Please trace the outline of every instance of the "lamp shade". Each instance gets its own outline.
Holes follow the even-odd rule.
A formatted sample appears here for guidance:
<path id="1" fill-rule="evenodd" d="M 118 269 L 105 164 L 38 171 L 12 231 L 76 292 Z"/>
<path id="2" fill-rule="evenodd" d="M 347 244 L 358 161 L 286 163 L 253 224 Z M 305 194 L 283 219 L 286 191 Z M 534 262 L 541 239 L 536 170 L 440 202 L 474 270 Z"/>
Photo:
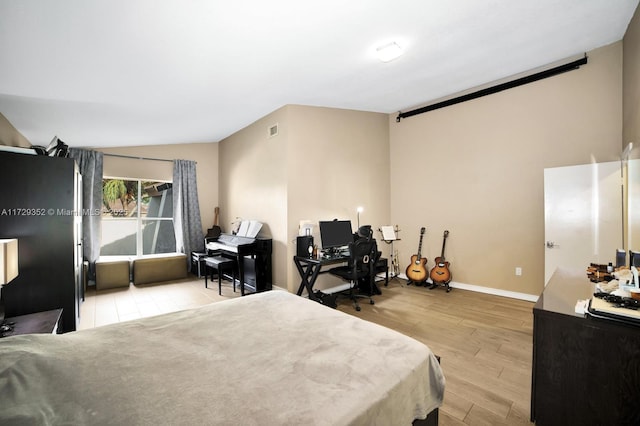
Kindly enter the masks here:
<path id="1" fill-rule="evenodd" d="M 18 276 L 18 239 L 0 239 L 0 286 L 8 283 Z"/>

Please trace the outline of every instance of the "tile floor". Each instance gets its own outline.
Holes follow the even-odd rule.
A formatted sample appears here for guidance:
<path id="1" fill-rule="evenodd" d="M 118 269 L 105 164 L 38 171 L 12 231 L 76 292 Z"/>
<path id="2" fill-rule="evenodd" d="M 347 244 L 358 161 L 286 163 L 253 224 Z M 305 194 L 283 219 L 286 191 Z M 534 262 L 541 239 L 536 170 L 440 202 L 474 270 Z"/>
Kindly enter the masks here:
<path id="1" fill-rule="evenodd" d="M 205 288 L 204 279 L 190 275 L 190 278 L 162 283 L 136 286 L 132 284 L 127 288 L 96 291 L 94 287 L 89 287 L 85 296 L 85 300 L 81 305 L 79 329 L 86 329 L 109 324 L 195 307 L 218 301 L 240 296 L 239 290 L 234 294 L 230 281 L 223 281 L 222 288 L 222 296 L 218 295 L 217 281 L 209 282 L 209 287 Z"/>

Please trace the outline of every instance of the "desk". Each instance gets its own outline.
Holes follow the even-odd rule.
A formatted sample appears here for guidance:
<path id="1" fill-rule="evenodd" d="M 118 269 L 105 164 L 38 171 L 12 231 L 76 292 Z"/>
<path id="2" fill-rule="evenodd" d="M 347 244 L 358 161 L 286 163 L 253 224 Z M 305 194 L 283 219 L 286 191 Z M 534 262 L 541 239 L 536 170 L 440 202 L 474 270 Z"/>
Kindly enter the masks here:
<path id="1" fill-rule="evenodd" d="M 296 295 L 301 296 L 303 291 L 306 289 L 310 299 L 322 303 L 313 291 L 313 287 L 319 274 L 328 272 L 330 271 L 321 271 L 324 266 L 340 264 L 348 262 L 350 256 L 338 256 L 330 258 L 324 258 L 320 259 L 294 256 L 294 262 L 301 277 L 301 281 Z M 376 272 L 385 272 L 385 285 L 388 285 L 388 264 L 387 259 L 381 257 L 376 264 Z M 374 282 L 372 290 L 372 294 L 381 294 L 381 292 Z"/>
<path id="2" fill-rule="evenodd" d="M 294 262 L 301 277 L 301 281 L 296 295 L 301 296 L 304 289 L 306 289 L 311 300 L 320 302 L 320 301 L 313 291 L 313 287 L 318 276 L 321 272 L 323 266 L 339 264 L 348 262 L 350 256 L 338 256 L 330 258 L 324 258 L 320 259 L 294 256 Z"/>

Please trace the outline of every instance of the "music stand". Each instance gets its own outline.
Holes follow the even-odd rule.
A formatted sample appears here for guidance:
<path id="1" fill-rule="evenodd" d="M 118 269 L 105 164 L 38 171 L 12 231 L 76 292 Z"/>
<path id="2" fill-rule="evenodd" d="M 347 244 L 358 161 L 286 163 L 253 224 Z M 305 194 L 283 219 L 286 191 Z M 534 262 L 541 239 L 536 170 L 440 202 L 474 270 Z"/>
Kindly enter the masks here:
<path id="1" fill-rule="evenodd" d="M 398 229 L 398 225 L 395 225 L 395 229 L 393 226 L 383 226 L 379 229 L 382 234 L 382 239 L 385 243 L 390 244 L 390 256 L 389 256 L 391 267 L 390 280 L 392 280 L 399 275 L 399 265 L 397 257 L 393 245 L 394 241 L 400 241 L 396 234 L 401 231 Z M 398 271 L 395 270 L 396 265 L 398 267 Z"/>

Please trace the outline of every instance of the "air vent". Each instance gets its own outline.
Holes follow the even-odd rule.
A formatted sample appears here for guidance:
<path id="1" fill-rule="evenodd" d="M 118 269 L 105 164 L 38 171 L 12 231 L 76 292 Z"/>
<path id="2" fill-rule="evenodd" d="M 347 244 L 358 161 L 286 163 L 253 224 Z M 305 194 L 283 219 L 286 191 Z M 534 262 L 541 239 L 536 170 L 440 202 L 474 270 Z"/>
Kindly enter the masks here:
<path id="1" fill-rule="evenodd" d="M 270 138 L 274 137 L 278 135 L 278 123 L 269 126 L 268 131 L 268 137 Z"/>

